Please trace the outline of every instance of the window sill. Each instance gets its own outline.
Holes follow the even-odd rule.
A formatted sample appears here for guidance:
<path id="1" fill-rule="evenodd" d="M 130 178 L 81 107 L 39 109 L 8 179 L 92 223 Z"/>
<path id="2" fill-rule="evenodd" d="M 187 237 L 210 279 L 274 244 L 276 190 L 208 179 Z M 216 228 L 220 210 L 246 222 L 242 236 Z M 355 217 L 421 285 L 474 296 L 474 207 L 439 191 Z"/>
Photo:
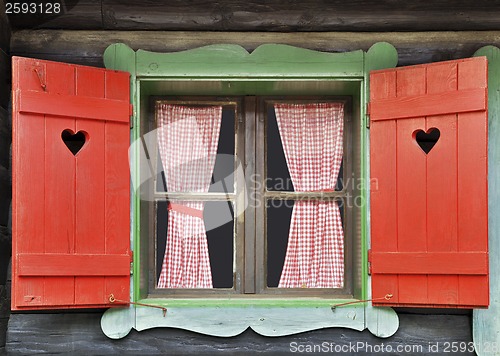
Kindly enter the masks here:
<path id="1" fill-rule="evenodd" d="M 183 329 L 207 335 L 222 337 L 230 337 L 235 336 L 250 328 L 257 333 L 264 336 L 285 336 L 318 329 L 333 327 L 343 327 L 361 331 L 368 328 L 373 334 L 379 337 L 390 337 L 398 330 L 399 320 L 397 315 L 392 308 L 376 308 L 366 303 L 353 304 L 332 309 L 331 305 L 340 303 L 339 300 L 307 300 L 291 300 L 287 301 L 279 300 L 237 300 L 229 299 L 205 300 L 194 305 L 192 300 L 155 300 L 154 305 L 160 305 L 160 301 L 168 309 L 164 317 L 162 309 L 139 306 L 123 308 L 112 308 L 106 311 L 101 320 L 101 327 L 104 333 L 111 339 L 119 339 L 124 337 L 133 329 L 140 331 L 157 327 L 166 327 Z M 152 303 L 153 299 L 143 300 Z"/>
<path id="2" fill-rule="evenodd" d="M 335 298 L 307 297 L 301 298 L 287 297 L 279 297 L 273 298 L 268 296 L 248 295 L 232 296 L 224 298 L 207 298 L 203 297 L 189 298 L 152 298 L 142 299 L 137 302 L 169 308 L 170 307 L 258 307 L 277 307 L 281 308 L 290 307 L 304 307 L 311 308 L 326 307 L 330 308 L 336 304 L 355 302 L 359 299 L 351 298 Z M 363 303 L 358 304 L 363 306 Z"/>

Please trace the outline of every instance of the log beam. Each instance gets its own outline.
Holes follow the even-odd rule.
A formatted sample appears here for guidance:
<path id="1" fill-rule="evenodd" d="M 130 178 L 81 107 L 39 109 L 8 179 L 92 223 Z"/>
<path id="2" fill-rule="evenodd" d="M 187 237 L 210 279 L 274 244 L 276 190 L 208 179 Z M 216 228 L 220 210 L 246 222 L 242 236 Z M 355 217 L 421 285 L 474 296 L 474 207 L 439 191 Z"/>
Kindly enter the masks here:
<path id="1" fill-rule="evenodd" d="M 5 9 L 5 0 L 0 0 L 0 50 L 2 50 L 8 54 L 11 32 L 11 28 L 8 17 L 7 17 Z"/>
<path id="2" fill-rule="evenodd" d="M 417 2 L 386 0 L 364 0 L 298 1 L 288 2 L 277 0 L 245 0 L 215 1 L 195 0 L 187 2 L 182 0 L 144 0 L 139 2 L 131 0 L 59 0 L 62 5 L 62 10 L 59 14 L 49 13 L 28 16 L 24 14 L 10 15 L 12 27 L 22 29 L 53 29 L 126 30 L 170 30 L 217 31 L 277 31 L 281 32 L 298 31 L 438 31 L 461 30 L 495 30 L 499 28 L 498 16 L 492 15 L 500 11 L 500 3 L 489 0 L 477 0 L 473 2 L 466 0 L 426 0 Z M 32 0 L 32 2 L 42 2 L 42 0 Z"/>
<path id="3" fill-rule="evenodd" d="M 120 341 L 108 339 L 103 335 L 100 326 L 101 313 L 62 313 L 60 314 L 11 314 L 7 337 L 7 352 L 14 354 L 48 353 L 53 354 L 113 354 L 117 355 L 158 354 L 208 355 L 226 351 L 230 354 L 287 354 L 298 351 L 299 344 L 303 351 L 306 345 L 321 345 L 343 347 L 348 350 L 350 344 L 358 344 L 358 354 L 374 354 L 374 347 L 381 348 L 381 343 L 392 350 L 391 354 L 407 346 L 414 347 L 411 351 L 405 350 L 408 354 L 431 355 L 445 352 L 446 343 L 472 343 L 470 315 L 440 315 L 400 314 L 400 327 L 396 334 L 388 339 L 380 339 L 374 336 L 367 330 L 360 332 L 355 330 L 339 328 L 329 328 L 288 336 L 274 338 L 261 336 L 249 329 L 236 337 L 222 338 L 196 334 L 186 330 L 156 328 L 139 332 L 133 332 Z M 463 355 L 475 355 L 469 348 Z M 338 355 L 335 348 L 324 350 Z M 364 346 L 372 346 L 372 351 Z M 321 352 L 316 349 L 315 355 Z"/>
<path id="4" fill-rule="evenodd" d="M 166 31 L 74 31 L 52 30 L 22 30 L 13 32 L 11 44 L 12 55 L 24 56 L 57 61 L 103 67 L 102 55 L 108 45 L 118 42 L 125 43 L 135 50 L 140 49 L 161 52 L 174 52 L 212 44 L 226 43 L 239 44 L 249 51 L 264 43 L 282 43 L 305 48 L 330 52 L 343 52 L 361 49 L 366 50 L 376 42 L 387 41 L 395 46 L 399 54 L 399 66 L 469 57 L 479 48 L 486 45 L 500 46 L 500 31 L 431 32 L 390 32 L 368 33 L 341 32 L 285 33 L 240 32 L 200 32 Z"/>

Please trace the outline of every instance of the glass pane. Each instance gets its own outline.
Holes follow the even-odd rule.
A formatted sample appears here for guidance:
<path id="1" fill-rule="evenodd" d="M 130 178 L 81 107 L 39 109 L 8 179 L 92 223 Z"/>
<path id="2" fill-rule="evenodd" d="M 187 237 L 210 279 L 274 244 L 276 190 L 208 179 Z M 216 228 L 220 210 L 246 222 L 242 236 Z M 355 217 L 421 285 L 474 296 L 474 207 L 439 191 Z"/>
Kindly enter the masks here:
<path id="1" fill-rule="evenodd" d="M 235 167 L 235 107 L 223 107 L 221 127 L 214 170 L 210 187 L 208 192 L 216 192 L 233 193 L 235 179 L 234 175 Z"/>
<path id="2" fill-rule="evenodd" d="M 289 231 L 294 201 L 290 200 L 268 200 L 267 205 L 267 234 L 266 238 L 267 248 L 267 287 L 278 287 L 279 281 L 281 276 L 287 248 Z"/>
<path id="3" fill-rule="evenodd" d="M 283 149 L 278 127 L 274 107 L 268 104 L 267 109 L 267 175 L 266 183 L 268 191 L 295 191 L 291 180 Z"/>
<path id="4" fill-rule="evenodd" d="M 329 256 L 339 256 L 334 252 L 337 247 L 343 255 L 341 246 L 343 242 L 344 211 L 345 205 L 342 201 L 338 201 L 341 228 L 333 231 L 338 231 L 335 236 L 329 235 L 330 239 L 321 239 L 324 226 L 312 224 L 312 230 L 309 234 L 299 235 L 299 239 L 312 238 L 311 244 L 295 241 L 296 251 L 303 251 L 310 256 L 297 257 L 295 262 L 305 264 L 313 277 L 305 277 L 307 284 L 290 286 L 284 288 L 343 288 L 343 269 L 344 261 L 342 256 L 334 263 L 323 264 L 326 259 L 330 260 Z M 310 203 L 316 205 L 313 211 L 325 213 L 325 209 L 330 209 L 329 216 L 334 216 L 332 207 L 326 208 L 324 204 L 334 204 L 333 201 L 268 200 L 266 212 L 266 247 L 267 287 L 272 288 L 278 287 L 282 278 L 284 265 L 290 239 L 290 226 L 293 210 L 301 208 L 300 204 Z M 320 256 L 319 261 L 320 266 L 315 270 L 310 268 L 317 252 Z M 288 270 L 294 275 L 299 274 L 298 270 L 292 267 Z M 295 222 L 299 221 L 300 217 L 295 216 Z M 311 216 L 311 212 L 305 215 L 301 217 Z M 307 220 L 311 227 L 311 219 Z M 327 252 L 325 248 L 333 248 Z M 298 276 L 291 279 L 300 279 Z M 336 274 L 338 278 L 331 277 Z M 332 219 L 326 219 L 331 223 Z M 340 245 L 338 240 L 334 239 L 340 239 Z"/>
<path id="5" fill-rule="evenodd" d="M 233 288 L 234 227 L 234 210 L 231 202 L 223 201 L 185 202 L 178 201 L 169 206 L 170 202 L 164 201 L 157 201 L 157 219 L 156 223 L 157 233 L 156 275 L 158 281 L 162 281 L 162 272 L 164 276 L 163 280 L 168 280 L 169 285 L 158 286 L 164 288 L 208 288 L 190 285 L 186 286 L 184 281 L 186 276 L 198 275 L 204 280 L 203 271 L 207 270 L 211 280 L 213 288 Z M 180 224 L 169 219 L 172 210 L 176 211 Z M 197 220 L 202 215 L 203 221 L 201 230 Z M 168 228 L 172 228 L 175 233 L 169 234 Z M 194 285 L 202 285 L 202 282 L 194 282 Z M 165 255 L 167 255 L 167 261 L 164 266 Z M 170 249 L 167 253 L 167 244 Z M 169 244 L 168 238 L 172 239 Z M 182 282 L 171 282 L 174 280 Z"/>
<path id="6" fill-rule="evenodd" d="M 267 143 L 267 169 L 266 186 L 269 191 L 295 191 L 293 183 L 291 179 L 286 160 L 278 127 L 275 111 L 273 105 L 267 105 Z M 343 179 L 343 159 L 335 188 L 336 191 L 342 191 L 344 186 Z"/>
<path id="7" fill-rule="evenodd" d="M 222 117 L 215 161 L 213 172 L 208 192 L 234 193 L 234 186 L 235 156 L 235 106 L 224 106 L 222 110 Z M 160 154 L 158 149 L 156 167 L 158 173 L 156 187 L 156 192 L 167 192 L 168 188 L 166 182 L 164 168 L 161 159 Z M 187 145 L 185 149 L 190 149 Z M 187 161 L 186 165 L 191 164 Z"/>

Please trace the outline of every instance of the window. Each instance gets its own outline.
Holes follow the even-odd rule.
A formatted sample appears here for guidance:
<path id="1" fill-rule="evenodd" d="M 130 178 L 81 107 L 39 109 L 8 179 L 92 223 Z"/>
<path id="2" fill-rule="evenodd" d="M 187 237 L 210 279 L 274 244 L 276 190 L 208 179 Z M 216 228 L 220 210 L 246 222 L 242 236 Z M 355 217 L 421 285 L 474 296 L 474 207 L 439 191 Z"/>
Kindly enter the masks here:
<path id="1" fill-rule="evenodd" d="M 388 43 L 377 43 L 366 52 L 322 53 L 281 45 L 263 45 L 250 54 L 237 45 L 220 45 L 168 55 L 134 51 L 123 44 L 110 45 L 105 54 L 105 65 L 128 73 L 22 58 L 13 58 L 13 217 L 13 310 L 111 307 L 139 303 L 146 307 L 115 308 L 104 313 L 101 323 L 104 333 L 113 338 L 125 336 L 132 328 L 139 330 L 156 326 L 176 327 L 217 336 L 238 335 L 249 327 L 261 335 L 276 336 L 335 326 L 368 329 L 384 338 L 397 331 L 397 316 L 392 309 L 371 306 L 480 307 L 488 306 L 488 217 L 487 170 L 488 75 L 486 57 L 373 72 L 397 64 L 396 50 Z M 157 147 L 147 143 L 151 131 L 157 143 L 154 99 L 191 108 L 220 106 L 220 129 L 212 185 L 194 193 L 169 191 L 170 179 L 138 175 L 161 165 Z M 290 185 L 279 186 L 272 180 L 288 178 L 287 149 L 268 157 L 282 137 L 274 108 L 283 104 L 312 104 L 320 102 L 344 103 L 343 159 L 338 168 L 343 179 L 318 192 L 299 188 L 290 174 Z M 313 202 L 334 201 L 338 203 L 344 236 L 344 288 L 279 288 L 291 209 L 273 206 L 274 201 L 299 201 L 306 198 Z M 221 235 L 229 237 L 206 242 L 225 257 L 211 260 L 212 288 L 156 288 L 164 255 L 156 230 L 167 236 L 169 204 L 177 204 L 172 211 L 187 209 L 192 215 L 200 216 L 199 205 L 204 204 L 203 214 L 229 210 Z M 413 133 L 435 127 L 441 132 L 433 149 L 425 153 Z M 70 150 L 63 134 L 84 135 L 85 144 L 77 154 Z M 231 163 L 220 172 L 219 155 L 230 151 Z M 477 53 L 488 54 L 490 63 L 497 63 L 495 51 L 486 48 Z M 332 312 L 331 306 L 347 296 L 349 304 Z M 159 309 L 167 305 L 177 318 L 166 318 Z M 490 116 L 498 105 L 495 96 L 490 96 Z M 369 130 L 364 108 L 370 97 Z M 297 306 L 308 311 L 290 318 Z M 371 286 L 372 305 L 359 301 L 367 298 Z M 490 76 L 490 92 L 498 90 Z M 362 180 L 370 175 L 371 188 Z M 251 199 L 263 204 L 245 205 Z M 205 219 L 204 233 L 211 237 Z M 233 298 L 248 295 L 264 298 Z M 415 219 L 415 212 L 426 218 Z M 370 210 L 365 202 L 370 195 Z M 448 202 L 459 207 L 449 209 Z M 130 112 L 130 98 L 135 108 Z"/>
<path id="2" fill-rule="evenodd" d="M 233 294 L 253 294 L 311 296 L 332 295 L 352 296 L 352 259 L 353 219 L 354 206 L 350 200 L 354 193 L 353 146 L 350 97 L 263 97 L 248 96 L 244 97 L 154 97 L 149 105 L 154 114 L 143 128 L 143 134 L 158 143 L 148 142 L 147 147 L 152 149 L 150 157 L 158 172 L 154 180 L 145 185 L 142 221 L 148 221 L 150 234 L 145 235 L 153 255 L 148 266 L 151 296 L 179 295 L 202 296 Z"/>

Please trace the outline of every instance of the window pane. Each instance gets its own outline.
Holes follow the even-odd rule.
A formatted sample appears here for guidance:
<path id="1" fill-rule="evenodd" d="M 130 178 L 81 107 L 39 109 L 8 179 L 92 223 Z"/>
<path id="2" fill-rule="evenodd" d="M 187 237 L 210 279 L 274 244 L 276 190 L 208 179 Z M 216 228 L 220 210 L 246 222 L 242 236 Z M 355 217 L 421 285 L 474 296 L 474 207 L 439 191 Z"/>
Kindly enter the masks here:
<path id="1" fill-rule="evenodd" d="M 171 204 L 166 201 L 158 201 L 156 226 L 157 238 L 156 273 L 158 282 L 167 281 L 165 285 L 157 284 L 161 288 L 221 288 L 233 288 L 234 230 L 234 212 L 232 203 L 227 201 L 185 202 L 178 201 Z M 199 210 L 203 218 L 201 232 L 197 224 L 199 217 L 194 217 L 197 213 L 192 207 L 197 205 L 203 206 L 203 211 Z M 172 210 L 177 214 L 176 221 L 172 221 Z M 204 284 L 207 279 L 211 280 L 209 287 Z M 169 235 L 169 226 L 173 230 Z"/>
<path id="2" fill-rule="evenodd" d="M 235 169 L 235 114 L 235 106 L 224 106 L 222 109 L 222 118 L 221 122 L 214 167 L 208 192 L 215 192 L 230 193 L 234 192 L 234 178 L 233 173 Z M 164 169 L 159 150 L 157 151 L 157 172 L 159 172 L 156 184 L 156 192 L 167 192 L 168 188 L 166 182 Z M 186 162 L 183 168 L 193 166 L 193 162 Z M 181 148 L 187 150 L 191 149 L 187 143 L 185 148 Z M 198 159 L 205 159 L 203 152 L 199 152 L 203 157 Z M 186 143 L 190 142 L 186 137 Z"/>
<path id="3" fill-rule="evenodd" d="M 278 128 L 274 107 L 268 104 L 267 109 L 267 178 L 266 183 L 268 191 L 295 191 L 291 180 Z"/>
<path id="4" fill-rule="evenodd" d="M 345 205 L 343 201 L 328 201 L 310 200 L 306 201 L 294 200 L 268 200 L 266 211 L 266 246 L 267 286 L 272 289 L 279 286 L 287 253 L 287 249 L 292 248 L 295 252 L 299 251 L 305 253 L 299 258 L 289 258 L 289 263 L 297 263 L 303 267 L 290 267 L 293 274 L 301 272 L 304 276 L 293 278 L 308 281 L 300 286 L 295 286 L 290 288 L 343 288 L 343 267 L 344 261 L 342 256 L 338 256 L 338 252 L 343 256 L 342 236 L 344 224 L 344 211 Z M 294 243 L 298 245 L 288 247 L 291 220 L 294 207 L 299 209 L 301 204 L 310 204 L 314 205 L 312 215 L 317 216 L 323 215 L 320 219 L 323 224 L 314 225 L 309 222 L 312 231 L 306 234 L 301 234 Z M 330 229 L 327 234 L 325 220 L 332 224 L 332 219 L 325 216 L 325 211 L 330 212 L 334 210 L 337 203 L 341 225 L 336 229 Z M 318 259 L 310 252 L 315 250 L 321 255 Z M 317 246 L 324 246 L 330 250 L 317 249 Z M 314 267 L 313 263 L 317 263 L 321 266 Z"/>
<path id="5" fill-rule="evenodd" d="M 233 193 L 234 189 L 235 153 L 235 107 L 223 107 L 221 127 L 214 170 L 212 177 L 212 183 L 209 189 L 209 192 L 220 192 Z"/>
<path id="6" fill-rule="evenodd" d="M 293 183 L 291 179 L 284 152 L 276 118 L 276 114 L 273 105 L 267 105 L 267 143 L 267 173 L 266 186 L 269 191 L 295 191 Z M 344 186 L 343 181 L 344 174 L 343 169 L 343 164 L 344 158 L 342 161 L 335 189 L 337 191 L 342 191 Z"/>
<path id="7" fill-rule="evenodd" d="M 234 211 L 231 202 L 210 201 L 205 203 L 204 219 L 207 230 L 207 236 L 213 284 L 214 288 L 233 288 L 233 282 L 234 234 Z"/>
<path id="8" fill-rule="evenodd" d="M 267 287 L 278 287 L 279 282 L 282 271 L 286 253 L 291 217 L 294 201 L 290 200 L 268 200 L 267 205 L 267 276 Z"/>

